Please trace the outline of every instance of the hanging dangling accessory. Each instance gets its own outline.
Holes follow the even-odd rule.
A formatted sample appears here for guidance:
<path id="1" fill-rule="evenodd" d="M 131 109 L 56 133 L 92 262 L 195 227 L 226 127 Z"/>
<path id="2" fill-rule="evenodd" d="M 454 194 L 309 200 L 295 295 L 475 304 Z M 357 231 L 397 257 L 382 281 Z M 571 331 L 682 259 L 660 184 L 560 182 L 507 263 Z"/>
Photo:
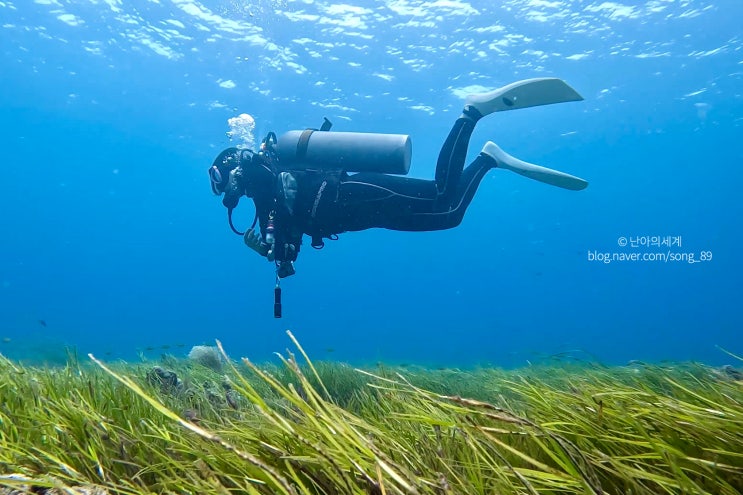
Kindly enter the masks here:
<path id="1" fill-rule="evenodd" d="M 282 290 L 280 286 L 280 278 L 277 273 L 275 280 L 274 295 L 274 318 L 282 318 L 282 309 L 281 292 Z"/>

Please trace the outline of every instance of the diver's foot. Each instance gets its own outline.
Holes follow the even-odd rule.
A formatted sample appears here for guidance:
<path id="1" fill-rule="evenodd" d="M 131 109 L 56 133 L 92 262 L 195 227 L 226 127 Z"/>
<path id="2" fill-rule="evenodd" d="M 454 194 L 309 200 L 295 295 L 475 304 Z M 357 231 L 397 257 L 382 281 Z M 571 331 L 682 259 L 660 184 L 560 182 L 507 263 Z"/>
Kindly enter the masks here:
<path id="1" fill-rule="evenodd" d="M 529 178 L 552 185 L 563 188 L 573 190 L 581 190 L 587 188 L 588 182 L 580 178 L 555 170 L 525 162 L 508 154 L 501 149 L 494 143 L 490 141 L 484 145 L 481 153 L 493 159 L 496 163 L 498 168 L 509 170 Z"/>
<path id="2" fill-rule="evenodd" d="M 571 101 L 579 101 L 584 99 L 575 90 L 562 80 L 557 78 L 537 78 L 514 82 L 505 86 L 486 93 L 472 94 L 466 97 L 465 104 L 465 109 L 469 106 L 476 110 L 483 116 L 499 111 L 504 111 Z"/>

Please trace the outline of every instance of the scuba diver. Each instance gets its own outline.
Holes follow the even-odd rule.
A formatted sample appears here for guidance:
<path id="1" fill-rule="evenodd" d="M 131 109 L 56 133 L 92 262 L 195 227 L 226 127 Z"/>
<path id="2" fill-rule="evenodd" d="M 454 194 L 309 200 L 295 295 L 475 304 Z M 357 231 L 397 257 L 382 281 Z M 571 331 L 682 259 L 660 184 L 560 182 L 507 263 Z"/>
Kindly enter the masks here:
<path id="1" fill-rule="evenodd" d="M 487 172 L 495 168 L 506 169 L 535 180 L 570 190 L 582 190 L 589 184 L 581 178 L 522 161 L 504 152 L 493 142 L 487 142 L 475 160 L 465 168 L 465 161 L 470 138 L 477 122 L 491 113 L 584 99 L 560 78 L 538 78 L 516 82 L 487 93 L 470 95 L 443 145 L 438 158 L 434 181 L 401 176 L 408 174 L 411 158 L 411 143 L 408 135 L 341 132 L 331 132 L 327 117 L 319 130 L 290 131 L 279 137 L 270 132 L 257 150 L 229 148 L 220 153 L 209 170 L 212 191 L 217 195 L 224 194 L 223 203 L 227 209 L 229 225 L 234 232 L 243 236 L 246 245 L 276 265 L 274 317 L 281 317 L 280 280 L 295 273 L 294 263 L 299 253 L 303 235 L 311 236 L 311 247 L 322 249 L 325 239 L 335 240 L 340 233 L 376 228 L 404 231 L 427 231 L 449 229 L 459 225 L 481 181 Z M 232 213 L 242 195 L 253 199 L 256 214 L 252 224 L 245 232 L 238 231 L 232 223 Z"/>

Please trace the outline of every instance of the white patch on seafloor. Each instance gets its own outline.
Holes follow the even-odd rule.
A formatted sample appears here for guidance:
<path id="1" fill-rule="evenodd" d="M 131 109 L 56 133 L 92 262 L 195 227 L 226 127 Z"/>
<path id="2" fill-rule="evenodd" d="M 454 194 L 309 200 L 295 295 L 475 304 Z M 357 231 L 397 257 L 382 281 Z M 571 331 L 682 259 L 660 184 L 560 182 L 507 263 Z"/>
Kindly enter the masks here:
<path id="1" fill-rule="evenodd" d="M 575 54 L 565 57 L 565 59 L 570 60 L 581 60 L 589 57 L 591 53 L 582 53 L 578 54 Z"/>
<path id="2" fill-rule="evenodd" d="M 230 80 L 225 80 L 219 79 L 217 82 L 219 86 L 225 89 L 232 89 L 236 87 L 236 83 L 234 81 Z"/>

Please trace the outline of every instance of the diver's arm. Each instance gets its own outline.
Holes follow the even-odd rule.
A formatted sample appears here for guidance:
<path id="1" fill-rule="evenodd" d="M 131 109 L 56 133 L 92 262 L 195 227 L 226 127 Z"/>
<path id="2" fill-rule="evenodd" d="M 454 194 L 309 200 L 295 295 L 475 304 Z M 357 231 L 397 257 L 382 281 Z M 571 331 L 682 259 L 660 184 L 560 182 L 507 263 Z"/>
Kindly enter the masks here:
<path id="1" fill-rule="evenodd" d="M 244 241 L 247 246 L 252 249 L 256 252 L 263 257 L 267 257 L 269 250 L 269 246 L 263 239 L 262 235 L 258 232 L 251 228 L 247 229 L 244 235 Z"/>
<path id="2" fill-rule="evenodd" d="M 294 262 L 297 258 L 300 249 L 302 234 L 295 234 L 291 231 L 277 235 L 272 252 L 276 262 L 277 268 L 277 274 L 279 278 L 284 278 L 295 274 Z"/>
<path id="3" fill-rule="evenodd" d="M 273 240 L 267 230 L 269 222 L 270 208 L 271 201 L 267 198 L 255 197 L 254 200 L 257 218 L 257 225 L 247 229 L 244 235 L 244 241 L 247 246 L 269 261 L 274 261 L 274 253 L 271 252 Z"/>

